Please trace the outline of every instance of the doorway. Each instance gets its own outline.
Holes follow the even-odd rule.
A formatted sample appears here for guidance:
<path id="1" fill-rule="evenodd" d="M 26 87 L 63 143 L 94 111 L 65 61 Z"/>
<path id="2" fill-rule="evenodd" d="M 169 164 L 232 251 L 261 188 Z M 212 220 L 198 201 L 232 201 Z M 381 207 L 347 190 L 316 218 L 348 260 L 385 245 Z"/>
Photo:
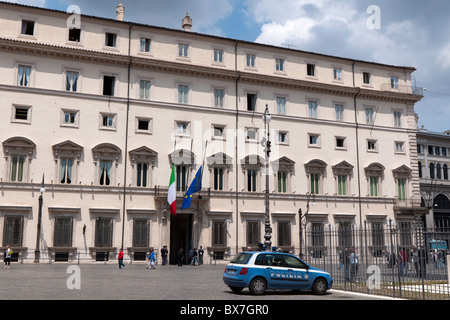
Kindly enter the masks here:
<path id="1" fill-rule="evenodd" d="M 169 263 L 173 265 L 178 263 L 178 253 L 181 247 L 184 251 L 184 259 L 183 264 L 188 264 L 188 255 L 189 251 L 192 246 L 192 236 L 193 214 L 179 214 L 176 216 L 171 215 L 170 226 L 170 244 L 169 259 Z"/>

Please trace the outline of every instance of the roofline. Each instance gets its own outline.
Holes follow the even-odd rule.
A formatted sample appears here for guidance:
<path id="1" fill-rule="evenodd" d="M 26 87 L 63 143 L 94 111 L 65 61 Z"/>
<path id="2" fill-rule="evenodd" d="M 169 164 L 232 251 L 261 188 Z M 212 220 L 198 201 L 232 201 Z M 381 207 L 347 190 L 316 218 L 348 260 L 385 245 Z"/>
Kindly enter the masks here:
<path id="1" fill-rule="evenodd" d="M 129 21 L 120 21 L 115 19 L 96 16 L 81 14 L 81 17 L 83 17 L 121 24 L 129 26 L 135 26 L 148 27 L 161 30 L 179 33 L 206 37 L 239 43 L 264 47 L 276 49 L 305 54 L 307 54 L 336 59 L 348 61 L 354 63 L 361 63 L 406 70 L 413 72 L 417 70 L 415 67 L 409 66 L 399 66 L 376 62 L 372 62 L 358 59 L 348 58 L 326 54 L 283 47 L 267 44 L 259 43 L 243 40 L 230 38 L 195 32 L 187 32 L 182 30 L 165 27 L 151 25 Z M 66 15 L 70 15 L 70 13 L 61 10 L 45 8 L 22 4 L 0 1 L 0 6 L 4 5 L 12 7 L 18 7 L 38 10 L 48 12 L 52 12 Z"/>

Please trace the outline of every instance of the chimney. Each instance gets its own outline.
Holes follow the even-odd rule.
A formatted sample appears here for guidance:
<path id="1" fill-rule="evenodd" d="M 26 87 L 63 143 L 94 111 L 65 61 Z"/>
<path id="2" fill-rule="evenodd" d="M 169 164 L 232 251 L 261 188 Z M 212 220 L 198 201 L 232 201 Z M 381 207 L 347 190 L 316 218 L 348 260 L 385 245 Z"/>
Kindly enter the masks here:
<path id="1" fill-rule="evenodd" d="M 120 21 L 124 21 L 125 8 L 121 2 L 116 8 L 116 20 Z"/>
<path id="2" fill-rule="evenodd" d="M 188 12 L 186 12 L 186 16 L 183 18 L 182 23 L 182 27 L 184 31 L 190 32 L 192 27 L 192 19 L 190 17 Z"/>

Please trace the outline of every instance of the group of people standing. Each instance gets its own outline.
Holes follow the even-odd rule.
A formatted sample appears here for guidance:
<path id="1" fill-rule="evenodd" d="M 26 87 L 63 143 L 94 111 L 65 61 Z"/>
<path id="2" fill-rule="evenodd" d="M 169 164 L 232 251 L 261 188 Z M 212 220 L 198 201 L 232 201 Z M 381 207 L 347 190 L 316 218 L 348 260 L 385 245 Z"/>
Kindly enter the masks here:
<path id="1" fill-rule="evenodd" d="M 354 248 L 350 247 L 343 250 L 339 255 L 339 269 L 341 269 L 343 265 L 344 267 L 345 273 L 345 277 L 347 281 L 357 281 L 357 276 L 359 268 L 359 260 L 360 256 L 358 253 L 356 248 Z"/>
<path id="2" fill-rule="evenodd" d="M 203 263 L 204 250 L 201 245 L 199 249 L 195 248 L 192 248 L 189 252 L 188 258 L 189 258 L 188 264 L 192 266 L 196 266 L 204 264 Z M 183 265 L 185 257 L 183 248 L 179 248 L 181 249 L 178 252 L 178 266 L 180 267 Z"/>

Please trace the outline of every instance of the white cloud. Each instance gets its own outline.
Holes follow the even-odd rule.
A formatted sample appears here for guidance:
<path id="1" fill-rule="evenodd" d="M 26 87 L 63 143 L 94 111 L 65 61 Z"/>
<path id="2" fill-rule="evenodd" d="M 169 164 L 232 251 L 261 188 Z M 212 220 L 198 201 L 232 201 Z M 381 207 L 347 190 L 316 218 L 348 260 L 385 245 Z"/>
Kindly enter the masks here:
<path id="1" fill-rule="evenodd" d="M 437 61 L 439 65 L 440 65 L 445 68 L 450 68 L 450 43 L 448 44 L 440 50 Z"/>

